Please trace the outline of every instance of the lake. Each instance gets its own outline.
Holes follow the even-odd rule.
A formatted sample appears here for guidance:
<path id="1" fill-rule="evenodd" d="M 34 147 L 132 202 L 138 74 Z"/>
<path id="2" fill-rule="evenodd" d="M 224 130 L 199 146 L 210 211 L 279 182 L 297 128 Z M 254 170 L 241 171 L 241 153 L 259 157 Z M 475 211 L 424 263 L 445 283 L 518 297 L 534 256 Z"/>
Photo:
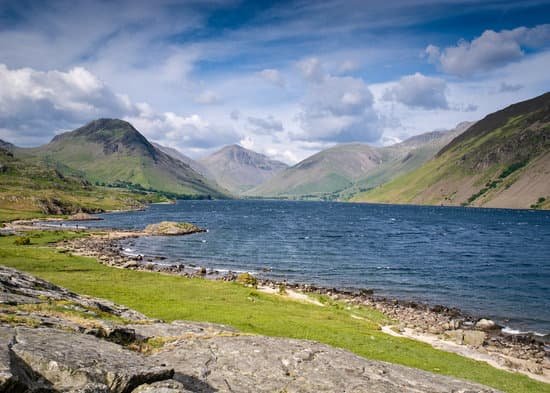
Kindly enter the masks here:
<path id="1" fill-rule="evenodd" d="M 208 232 L 182 237 L 148 237 L 128 240 L 125 245 L 137 253 L 167 257 L 166 263 L 184 262 L 221 270 L 260 272 L 267 267 L 272 271 L 261 274 L 271 278 L 343 288 L 373 288 L 376 294 L 457 307 L 473 315 L 489 317 L 514 329 L 550 333 L 550 212 L 541 211 L 363 204 L 253 200 L 228 200 L 224 201 L 181 201 L 173 205 L 153 205 L 145 211 L 103 214 L 104 221 L 86 223 L 86 227 L 141 228 L 148 224 L 165 220 L 191 222 L 208 229 Z"/>

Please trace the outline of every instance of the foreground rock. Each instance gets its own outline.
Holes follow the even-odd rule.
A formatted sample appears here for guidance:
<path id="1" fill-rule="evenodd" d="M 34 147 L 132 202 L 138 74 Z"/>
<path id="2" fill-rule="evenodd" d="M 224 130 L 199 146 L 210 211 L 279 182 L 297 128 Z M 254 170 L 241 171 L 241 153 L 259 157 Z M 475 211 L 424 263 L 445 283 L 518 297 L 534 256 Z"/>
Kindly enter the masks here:
<path id="1" fill-rule="evenodd" d="M 157 363 L 168 364 L 175 369 L 175 379 L 180 379 L 187 389 L 196 392 L 361 392 L 367 393 L 411 392 L 487 392 L 496 392 L 494 390 L 466 382 L 409 368 L 376 361 L 369 361 L 346 351 L 309 341 L 252 336 L 240 336 L 236 337 L 215 337 L 208 339 L 185 340 L 179 341 L 151 357 Z"/>
<path id="2" fill-rule="evenodd" d="M 68 333 L 54 329 L 44 328 L 34 329 L 16 328 L 15 343 L 10 347 L 20 381 L 32 391 L 77 391 L 125 393 L 143 384 L 169 379 L 173 376 L 173 370 L 162 366 L 155 366 L 144 356 L 126 349 L 119 345 L 88 335 Z"/>
<path id="3" fill-rule="evenodd" d="M 151 320 L 139 312 L 103 299 L 94 298 L 77 294 L 49 282 L 11 268 L 0 266 L 0 305 L 4 306 L 1 310 L 4 315 L 9 315 L 11 319 L 25 321 L 26 325 L 45 325 L 47 320 L 52 325 L 56 317 L 55 313 L 48 313 L 48 306 L 59 304 L 67 308 L 67 311 L 79 313 L 84 317 L 91 321 L 95 319 L 102 323 L 101 313 L 106 313 L 128 322 L 146 322 Z M 44 309 L 37 306 L 33 311 L 16 307 L 27 304 L 44 305 Z M 62 328 L 70 327 L 66 320 L 57 316 Z"/>
<path id="4" fill-rule="evenodd" d="M 30 275 L 0 266 L 0 392 L 143 393 L 228 392 L 412 392 L 446 392 L 491 393 L 496 391 L 479 385 L 410 368 L 365 359 L 346 351 L 309 341 L 246 335 L 226 326 L 212 324 L 181 321 L 165 323 L 148 319 L 139 313 L 104 300 L 81 296 Z"/>
<path id="5" fill-rule="evenodd" d="M 184 222 L 181 223 L 175 222 L 164 221 L 159 223 L 153 224 L 148 225 L 144 230 L 145 233 L 150 235 L 157 236 L 183 235 L 201 232 L 205 232 L 205 230 L 198 227 L 193 224 Z"/>

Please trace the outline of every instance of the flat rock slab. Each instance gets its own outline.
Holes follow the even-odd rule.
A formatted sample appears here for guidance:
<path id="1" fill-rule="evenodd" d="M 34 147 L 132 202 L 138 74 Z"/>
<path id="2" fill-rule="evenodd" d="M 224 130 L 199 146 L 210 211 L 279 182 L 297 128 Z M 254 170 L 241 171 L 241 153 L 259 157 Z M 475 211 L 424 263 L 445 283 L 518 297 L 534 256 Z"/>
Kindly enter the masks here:
<path id="1" fill-rule="evenodd" d="M 259 336 L 238 336 L 234 337 L 216 337 L 208 339 L 202 338 L 178 341 L 150 358 L 159 364 L 166 364 L 175 369 L 174 379 L 178 380 L 189 390 L 196 392 L 351 392 L 378 393 L 496 393 L 496 390 L 464 381 L 392 364 L 367 360 L 346 351 L 309 341 L 272 338 Z"/>
<path id="2" fill-rule="evenodd" d="M 171 323 L 133 324 L 125 325 L 125 328 L 134 330 L 137 338 L 144 340 L 155 337 L 168 338 L 173 338 L 186 337 L 190 338 L 195 337 L 211 337 L 219 335 L 227 335 L 238 334 L 237 330 L 231 327 L 217 324 L 199 322 L 179 321 L 174 321 Z"/>
<path id="3" fill-rule="evenodd" d="M 130 392 L 139 385 L 172 378 L 173 370 L 163 366 L 156 366 L 145 357 L 137 353 L 128 350 L 116 344 L 87 335 L 66 332 L 54 329 L 41 328 L 37 329 L 17 328 L 14 343 L 11 348 L 16 364 L 16 369 L 20 371 L 19 379 L 32 390 L 69 392 L 98 392 L 121 393 Z"/>

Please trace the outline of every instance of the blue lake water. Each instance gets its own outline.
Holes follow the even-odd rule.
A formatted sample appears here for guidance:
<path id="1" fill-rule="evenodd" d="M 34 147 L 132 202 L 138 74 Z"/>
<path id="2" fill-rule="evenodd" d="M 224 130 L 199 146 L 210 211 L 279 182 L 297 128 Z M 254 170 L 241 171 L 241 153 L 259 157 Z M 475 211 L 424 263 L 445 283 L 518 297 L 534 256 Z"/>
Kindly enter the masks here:
<path id="1" fill-rule="evenodd" d="M 550 333 L 550 212 L 513 210 L 306 202 L 237 200 L 233 201 L 181 201 L 174 205 L 153 205 L 147 211 L 104 214 L 105 221 L 92 222 L 85 225 L 121 228 L 142 228 L 147 224 L 165 220 L 188 221 L 207 228 L 209 232 L 182 237 L 159 237 L 132 239 L 128 245 L 138 253 L 168 257 L 168 261 L 179 261 L 218 269 L 259 272 L 266 267 L 273 269 L 267 275 L 272 278 L 319 284 L 330 287 L 371 288 L 378 294 L 458 307 L 476 316 L 487 316 L 516 329 Z"/>

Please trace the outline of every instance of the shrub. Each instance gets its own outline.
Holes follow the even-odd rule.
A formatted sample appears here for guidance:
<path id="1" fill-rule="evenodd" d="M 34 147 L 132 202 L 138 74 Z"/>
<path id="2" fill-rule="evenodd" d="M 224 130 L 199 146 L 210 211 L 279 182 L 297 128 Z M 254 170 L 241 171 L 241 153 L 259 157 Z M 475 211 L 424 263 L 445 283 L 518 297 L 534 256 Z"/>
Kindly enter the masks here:
<path id="1" fill-rule="evenodd" d="M 514 163 L 509 166 L 500 174 L 499 178 L 502 179 L 506 178 L 508 176 L 514 172 L 520 169 L 526 165 L 528 161 L 527 160 L 523 161 Z"/>
<path id="2" fill-rule="evenodd" d="M 22 236 L 24 237 L 18 237 L 14 240 L 14 244 L 18 246 L 26 245 L 30 245 L 31 244 L 30 237 L 26 236 Z"/>
<path id="3" fill-rule="evenodd" d="M 539 209 L 541 208 L 543 203 L 547 200 L 546 199 L 545 197 L 539 197 L 536 203 L 531 205 L 530 208 L 533 209 Z"/>
<path id="4" fill-rule="evenodd" d="M 246 286 L 250 286 L 255 288 L 258 286 L 258 282 L 257 278 L 252 275 L 248 273 L 242 273 L 237 276 L 237 282 L 242 284 Z"/>

